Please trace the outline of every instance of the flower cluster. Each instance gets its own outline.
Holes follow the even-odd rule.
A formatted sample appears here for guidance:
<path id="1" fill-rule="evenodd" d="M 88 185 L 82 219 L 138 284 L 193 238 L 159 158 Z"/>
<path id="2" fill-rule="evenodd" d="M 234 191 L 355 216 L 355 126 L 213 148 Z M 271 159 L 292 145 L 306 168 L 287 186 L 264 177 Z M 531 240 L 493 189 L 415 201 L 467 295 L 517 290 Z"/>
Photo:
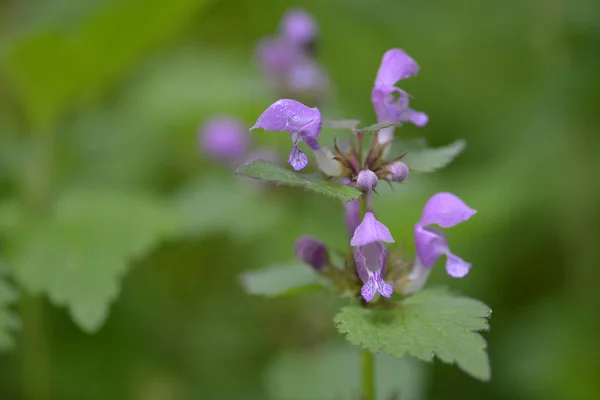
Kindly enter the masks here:
<path id="1" fill-rule="evenodd" d="M 394 86 L 401 80 L 415 75 L 420 67 L 407 53 L 400 49 L 393 49 L 386 52 L 377 73 L 372 93 L 372 102 L 379 123 L 385 124 L 374 131 L 371 147 L 363 151 L 364 137 L 368 131 L 353 129 L 356 143 L 352 142 L 350 149 L 342 151 L 335 141 L 331 149 L 320 144 L 319 139 L 324 119 L 319 110 L 290 99 L 278 100 L 265 110 L 251 129 L 261 128 L 265 130 L 288 132 L 292 141 L 292 148 L 288 161 L 295 171 L 305 168 L 309 162 L 308 157 L 299 147 L 303 142 L 314 154 L 319 169 L 331 179 L 337 179 L 341 183 L 352 186 L 363 192 L 362 199 L 345 203 L 347 224 L 354 261 L 344 269 L 351 272 L 345 278 L 349 283 L 350 292 L 360 294 L 367 303 L 375 299 L 377 294 L 390 298 L 394 292 L 408 295 L 422 288 L 432 267 L 441 256 L 446 256 L 446 270 L 451 277 L 461 278 L 468 274 L 471 265 L 452 253 L 444 233 L 435 227 L 449 228 L 469 219 L 476 212 L 456 196 L 450 193 L 437 193 L 426 202 L 421 218 L 414 227 L 414 235 L 416 254 L 410 269 L 405 264 L 389 260 L 387 244 L 395 243 L 390 230 L 376 218 L 370 203 L 370 199 L 380 180 L 398 183 L 408 179 L 409 166 L 401 162 L 403 155 L 387 160 L 387 156 L 393 137 L 395 127 L 404 122 L 410 122 L 421 127 L 429 121 L 427 115 L 409 108 L 409 94 Z M 326 245 L 313 238 L 301 237 L 295 247 L 296 256 L 326 276 L 339 278 L 340 274 L 327 273 L 332 269 L 338 269 L 329 262 Z"/>

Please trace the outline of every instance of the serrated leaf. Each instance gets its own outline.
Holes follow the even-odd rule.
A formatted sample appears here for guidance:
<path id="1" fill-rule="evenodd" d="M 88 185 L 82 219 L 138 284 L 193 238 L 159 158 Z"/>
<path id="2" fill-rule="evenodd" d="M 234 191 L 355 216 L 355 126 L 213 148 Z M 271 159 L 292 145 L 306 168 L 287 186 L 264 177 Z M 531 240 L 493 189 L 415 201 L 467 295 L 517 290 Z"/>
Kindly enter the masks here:
<path id="1" fill-rule="evenodd" d="M 260 295 L 268 297 L 274 297 L 307 292 L 312 291 L 321 290 L 325 287 L 319 282 L 319 277 L 311 267 L 299 261 L 291 261 L 289 263 L 246 272 L 240 275 L 240 281 L 245 290 L 249 294 Z"/>
<path id="2" fill-rule="evenodd" d="M 353 131 L 357 134 L 361 134 L 376 133 L 385 128 L 392 127 L 400 126 L 402 124 L 395 122 L 383 122 L 385 123 L 380 123 L 369 126 L 362 128 L 356 129 Z"/>
<path id="3" fill-rule="evenodd" d="M 108 315 L 110 303 L 116 299 L 120 290 L 120 281 L 131 261 L 143 255 L 161 240 L 174 234 L 179 228 L 178 216 L 160 200 L 143 194 L 100 191 L 72 191 L 64 194 L 57 202 L 48 217 L 39 220 L 18 232 L 11 243 L 9 265 L 13 268 L 15 279 L 28 290 L 34 293 L 44 293 L 57 305 L 66 306 L 75 322 L 83 329 L 89 332 L 98 330 Z"/>
<path id="4" fill-rule="evenodd" d="M 283 353 L 271 362 L 266 373 L 266 386 L 269 399 L 278 400 L 316 400 L 357 399 L 360 392 L 360 355 L 357 349 L 335 343 L 307 351 Z M 395 395 L 400 399 L 418 400 L 424 398 L 424 393 L 426 377 L 424 365 L 413 358 L 407 356 L 401 359 L 381 354 L 376 357 L 377 385 L 377 392 L 380 399 L 387 400 Z"/>
<path id="5" fill-rule="evenodd" d="M 6 351 L 13 347 L 14 341 L 12 333 L 20 328 L 21 323 L 16 313 L 11 310 L 11 306 L 18 300 L 18 293 L 8 281 L 4 278 L 4 266 L 0 264 L 0 351 Z"/>
<path id="6" fill-rule="evenodd" d="M 420 172 L 432 172 L 442 168 L 449 164 L 453 159 L 465 149 L 467 143 L 463 140 L 458 140 L 448 145 L 436 148 L 419 147 L 411 147 L 411 143 L 414 146 L 415 144 L 419 145 L 424 142 L 417 142 L 407 143 L 399 142 L 398 145 L 394 144 L 394 148 L 400 149 L 399 153 L 408 151 L 402 160 L 409 167 L 411 171 Z"/>
<path id="7" fill-rule="evenodd" d="M 260 190 L 251 191 L 247 182 L 236 181 L 229 176 L 228 179 L 209 179 L 193 181 L 184 186 L 175 196 L 175 208 L 180 215 L 183 222 L 183 233 L 188 235 L 199 236 L 217 231 L 226 233 L 241 239 L 253 236 L 260 232 L 273 227 L 280 221 L 285 213 L 278 203 L 271 204 L 268 208 L 263 206 Z"/>
<path id="8" fill-rule="evenodd" d="M 358 199 L 362 196 L 362 192 L 357 189 L 350 186 L 336 184 L 326 180 L 319 176 L 315 175 L 311 175 L 301 174 L 285 169 L 267 161 L 259 160 L 241 166 L 236 170 L 236 174 L 265 181 L 277 183 L 283 185 L 303 187 L 308 190 L 341 200 L 346 202 L 352 200 Z"/>
<path id="9" fill-rule="evenodd" d="M 342 120 L 324 120 L 323 122 L 323 126 L 328 128 L 337 129 L 348 129 L 354 131 L 357 127 L 360 122 L 360 120 L 350 119 L 346 119 Z"/>
<path id="10" fill-rule="evenodd" d="M 428 289 L 420 292 L 406 299 L 394 309 L 368 309 L 355 306 L 343 308 L 335 317 L 334 321 L 338 330 L 350 343 L 375 353 L 382 352 L 401 358 L 407 354 L 425 361 L 431 361 L 434 355 L 444 362 L 457 364 L 459 368 L 474 377 L 484 381 L 490 379 L 490 367 L 484 338 L 477 332 L 490 329 L 487 321 L 492 311 L 484 304 L 476 300 L 452 295 L 443 290 Z"/>

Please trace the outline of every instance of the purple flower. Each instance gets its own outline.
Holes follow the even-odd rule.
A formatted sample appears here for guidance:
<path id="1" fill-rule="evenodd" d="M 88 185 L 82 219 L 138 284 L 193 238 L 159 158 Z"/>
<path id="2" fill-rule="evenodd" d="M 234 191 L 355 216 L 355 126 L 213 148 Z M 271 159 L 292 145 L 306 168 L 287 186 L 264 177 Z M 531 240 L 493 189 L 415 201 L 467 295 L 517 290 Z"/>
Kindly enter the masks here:
<path id="1" fill-rule="evenodd" d="M 367 169 L 368 170 L 363 170 L 359 172 L 356 183 L 359 189 L 363 191 L 371 191 L 377 186 L 378 180 L 377 176 L 374 172 Z"/>
<path id="2" fill-rule="evenodd" d="M 257 48 L 257 55 L 263 69 L 268 75 L 287 75 L 290 70 L 303 61 L 304 56 L 301 50 L 296 46 L 284 38 L 273 37 L 269 37 L 260 41 Z"/>
<path id="3" fill-rule="evenodd" d="M 357 227 L 351 240 L 351 245 L 355 247 L 354 254 L 358 274 L 364 284 L 361 290 L 361 294 L 366 301 L 371 301 L 377 292 L 386 297 L 391 297 L 394 288 L 387 282 L 383 280 L 385 273 L 385 266 L 387 259 L 387 251 L 383 242 L 390 243 L 394 241 L 387 227 L 378 221 L 371 212 L 367 212 L 359 226 Z"/>
<path id="4" fill-rule="evenodd" d="M 407 54 L 402 49 L 391 49 L 385 53 L 378 71 L 372 93 L 372 101 L 377 117 L 378 123 L 389 122 L 411 122 L 418 126 L 423 126 L 427 124 L 428 118 L 426 114 L 409 108 L 409 95 L 404 91 L 394 86 L 398 81 L 411 77 L 418 72 L 419 68 L 418 64 Z M 389 141 L 393 136 L 394 127 L 382 129 L 379 135 L 379 141 L 382 143 Z"/>
<path id="5" fill-rule="evenodd" d="M 310 265 L 318 272 L 322 271 L 327 266 L 328 260 L 326 245 L 311 236 L 303 236 L 298 239 L 295 244 L 294 249 L 297 258 L 309 265 Z"/>
<path id="6" fill-rule="evenodd" d="M 314 41 L 318 33 L 318 27 L 312 16 L 303 10 L 299 9 L 292 9 L 285 14 L 281 23 L 281 31 L 286 38 L 292 42 L 300 44 L 304 44 Z"/>
<path id="7" fill-rule="evenodd" d="M 446 255 L 447 258 L 446 267 L 447 272 L 450 276 L 458 278 L 466 276 L 472 265 L 450 252 L 449 246 L 445 236 L 441 231 L 428 225 L 436 224 L 444 228 L 449 228 L 469 219 L 476 211 L 467 206 L 463 201 L 456 196 L 450 193 L 437 193 L 429 199 L 425 205 L 420 221 L 414 226 L 415 244 L 417 255 L 424 267 L 431 268 L 442 255 Z"/>
<path id="8" fill-rule="evenodd" d="M 266 130 L 277 131 L 289 131 L 293 145 L 288 161 L 295 170 L 301 170 L 307 165 L 308 161 L 307 156 L 302 152 L 298 146 L 299 142 L 305 142 L 312 150 L 319 150 L 318 136 L 319 138 L 322 123 L 321 114 L 317 108 L 310 108 L 301 103 L 294 100 L 286 99 L 282 99 L 275 102 L 264 111 L 258 119 L 256 123 L 251 129 L 262 128 Z"/>
<path id="9" fill-rule="evenodd" d="M 200 146 L 203 152 L 211 157 L 231 164 L 235 164 L 239 162 L 245 157 L 248 150 L 249 142 L 247 127 L 237 119 L 229 117 L 217 117 L 209 120 L 200 128 L 198 138 Z"/>

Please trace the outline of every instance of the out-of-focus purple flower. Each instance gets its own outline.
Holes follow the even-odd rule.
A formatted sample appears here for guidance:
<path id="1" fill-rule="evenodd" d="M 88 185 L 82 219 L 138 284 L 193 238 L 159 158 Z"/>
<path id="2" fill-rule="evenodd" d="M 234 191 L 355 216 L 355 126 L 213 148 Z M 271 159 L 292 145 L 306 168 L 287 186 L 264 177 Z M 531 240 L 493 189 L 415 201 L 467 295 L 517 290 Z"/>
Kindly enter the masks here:
<path id="1" fill-rule="evenodd" d="M 236 119 L 231 117 L 216 117 L 209 120 L 202 125 L 199 131 L 199 144 L 203 152 L 208 156 L 230 164 L 235 164 L 240 162 L 245 156 L 248 150 L 249 140 L 247 127 L 243 123 Z"/>
<path id="2" fill-rule="evenodd" d="M 294 250 L 296 257 L 307 264 L 312 266 L 318 272 L 322 271 L 328 264 L 328 259 L 327 250 L 325 244 L 310 236 L 302 236 L 295 242 Z"/>
<path id="3" fill-rule="evenodd" d="M 251 129 L 262 128 L 266 130 L 277 131 L 289 131 L 293 145 L 288 161 L 295 170 L 301 170 L 307 165 L 308 161 L 307 156 L 302 152 L 298 146 L 299 142 L 305 142 L 312 150 L 319 150 L 319 144 L 318 139 L 321 130 L 322 120 L 320 111 L 316 108 L 310 108 L 301 103 L 294 100 L 286 99 L 282 99 L 275 102 L 264 111 L 258 119 L 256 123 Z"/>
<path id="4" fill-rule="evenodd" d="M 285 37 L 292 42 L 300 44 L 306 44 L 315 40 L 318 33 L 318 27 L 312 16 L 303 10 L 299 9 L 293 9 L 286 12 L 281 23 L 281 30 L 284 36 Z"/>
<path id="5" fill-rule="evenodd" d="M 351 238 L 360 223 L 360 207 L 359 200 L 352 200 L 344 203 L 345 211 L 345 223 L 350 236 Z"/>
<path id="6" fill-rule="evenodd" d="M 359 172 L 356 183 L 359 189 L 363 191 L 370 191 L 374 189 L 377 185 L 378 181 L 377 175 L 372 171 L 367 169 Z"/>
<path id="7" fill-rule="evenodd" d="M 399 161 L 395 161 L 390 164 L 386 167 L 387 173 L 385 177 L 386 180 L 394 182 L 402 182 L 408 178 L 409 172 L 409 168 L 403 162 Z"/>
<path id="8" fill-rule="evenodd" d="M 314 61 L 306 59 L 292 67 L 289 71 L 287 78 L 289 89 L 294 92 L 302 92 L 319 91 L 329 83 L 324 73 Z"/>
<path id="9" fill-rule="evenodd" d="M 269 37 L 260 41 L 257 48 L 257 55 L 263 69 L 268 75 L 284 75 L 298 64 L 303 62 L 304 56 L 295 45 L 284 38 L 274 37 Z"/>
<path id="10" fill-rule="evenodd" d="M 351 240 L 351 245 L 355 247 L 354 256 L 357 267 L 357 271 L 364 284 L 361 290 L 361 294 L 366 301 L 371 301 L 377 292 L 386 297 L 391 297 L 393 290 L 392 285 L 383 280 L 385 273 L 385 266 L 387 259 L 387 251 L 383 242 L 390 243 L 394 241 L 387 227 L 378 221 L 371 212 L 367 212 L 362 221 L 356 229 Z"/>
<path id="11" fill-rule="evenodd" d="M 409 108 L 409 95 L 404 91 L 394 86 L 398 81 L 411 77 L 418 72 L 419 68 L 418 64 L 407 54 L 402 49 L 392 49 L 387 51 L 384 55 L 376 77 L 375 84 L 372 93 L 372 101 L 377 117 L 378 123 L 389 122 L 411 122 L 418 126 L 423 126 L 427 124 L 428 118 L 426 114 Z M 381 130 L 378 137 L 379 143 L 385 143 L 393 138 L 394 127 L 386 128 Z"/>
<path id="12" fill-rule="evenodd" d="M 466 276 L 472 265 L 450 252 L 449 246 L 445 236 L 441 231 L 428 225 L 436 224 L 444 228 L 449 228 L 467 220 L 476 213 L 476 210 L 470 208 L 460 199 L 456 196 L 450 193 L 438 193 L 429 199 L 425 205 L 420 221 L 415 226 L 414 231 L 417 256 L 424 267 L 431 268 L 442 254 L 447 256 L 446 268 L 447 272 L 450 276 L 458 278 Z"/>

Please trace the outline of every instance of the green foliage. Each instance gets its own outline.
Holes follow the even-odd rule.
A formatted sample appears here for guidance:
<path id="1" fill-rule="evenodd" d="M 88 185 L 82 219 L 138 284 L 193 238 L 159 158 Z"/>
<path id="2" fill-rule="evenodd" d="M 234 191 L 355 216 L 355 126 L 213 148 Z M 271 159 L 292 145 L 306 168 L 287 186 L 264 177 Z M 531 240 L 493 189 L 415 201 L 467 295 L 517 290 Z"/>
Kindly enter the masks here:
<path id="1" fill-rule="evenodd" d="M 18 295 L 16 291 L 12 286 L 5 278 L 4 266 L 0 264 L 0 351 L 9 350 L 13 345 L 13 339 L 10 332 L 17 330 L 20 326 L 20 321 L 16 314 L 10 309 L 11 305 L 17 301 Z"/>
<path id="2" fill-rule="evenodd" d="M 394 145 L 394 154 L 400 154 L 407 151 L 402 161 L 408 165 L 411 171 L 418 172 L 432 172 L 446 166 L 459 154 L 463 151 L 467 143 L 463 140 L 458 140 L 446 146 L 435 148 L 427 148 L 425 140 L 400 142 Z"/>
<path id="3" fill-rule="evenodd" d="M 56 203 L 49 216 L 31 221 L 19 229 L 11 239 L 9 264 L 17 281 L 32 293 L 44 293 L 56 304 L 66 306 L 77 324 L 86 331 L 93 332 L 100 328 L 108 314 L 110 304 L 119 294 L 120 281 L 132 261 L 142 256 L 164 238 L 172 236 L 179 228 L 178 216 L 174 213 L 160 200 L 143 194 L 95 191 L 72 191 L 64 194 Z"/>
<path id="4" fill-rule="evenodd" d="M 457 364 L 459 368 L 476 378 L 484 381 L 490 379 L 490 369 L 488 356 L 485 350 L 487 345 L 483 337 L 476 332 L 489 329 L 487 319 L 491 314 L 491 310 L 484 304 L 476 300 L 452 295 L 441 289 L 430 289 L 419 292 L 408 298 L 393 309 L 368 309 L 355 306 L 343 308 L 334 318 L 338 330 L 350 343 L 375 353 L 382 352 L 399 357 L 409 354 L 424 361 L 431 361 L 434 355 L 444 362 Z"/>
<path id="5" fill-rule="evenodd" d="M 256 182 L 237 180 L 228 177 L 221 179 L 210 178 L 191 182 L 182 188 L 175 196 L 175 207 L 183 222 L 183 233 L 194 236 L 199 236 L 214 232 L 225 232 L 235 237 L 242 238 L 250 237 L 276 225 L 283 217 L 284 210 L 276 202 L 265 208 L 262 199 L 268 195 L 266 186 L 258 187 Z"/>
<path id="6" fill-rule="evenodd" d="M 12 46 L 9 65 L 17 88 L 30 119 L 38 126 L 45 126 L 70 108 L 75 101 L 96 94 L 121 77 L 149 51 L 179 31 L 190 19 L 203 1 L 185 0 L 162 1 L 158 0 L 127 0 L 113 2 L 104 8 L 82 20 L 74 27 L 59 29 L 41 29 L 19 40 Z M 136 25 L 132 30 L 132 21 L 145 21 Z"/>
<path id="7" fill-rule="evenodd" d="M 368 126 L 363 128 L 355 129 L 354 131 L 357 135 L 362 134 L 376 133 L 380 131 L 382 129 L 390 127 L 399 126 L 400 124 L 401 123 L 393 122 L 383 122 L 385 123 L 380 123 Z"/>
<path id="8" fill-rule="evenodd" d="M 345 185 L 341 185 L 330 182 L 317 175 L 311 175 L 301 174 L 288 170 L 266 161 L 258 160 L 240 167 L 236 170 L 236 174 L 246 176 L 252 178 L 270 182 L 275 182 L 282 185 L 297 186 L 331 197 L 339 199 L 346 202 L 351 200 L 358 199 L 362 196 L 362 192 L 355 188 Z"/>
<path id="9" fill-rule="evenodd" d="M 269 297 L 273 297 L 319 290 L 325 288 L 319 281 L 319 277 L 311 267 L 299 261 L 292 261 L 286 264 L 279 265 L 257 270 L 246 272 L 240 275 L 240 281 L 247 293 Z"/>
<path id="10" fill-rule="evenodd" d="M 360 366 L 359 353 L 356 349 L 336 343 L 302 352 L 287 352 L 276 358 L 269 366 L 266 376 L 266 385 L 269 398 L 275 400 L 318 400 L 355 399 L 360 391 L 360 381 L 359 376 Z M 424 398 L 424 386 L 426 382 L 425 369 L 423 364 L 410 357 L 400 359 L 386 355 L 381 354 L 376 357 L 377 385 L 377 393 L 380 393 L 380 399 L 388 400 L 395 395 L 400 399 L 418 400 Z"/>

